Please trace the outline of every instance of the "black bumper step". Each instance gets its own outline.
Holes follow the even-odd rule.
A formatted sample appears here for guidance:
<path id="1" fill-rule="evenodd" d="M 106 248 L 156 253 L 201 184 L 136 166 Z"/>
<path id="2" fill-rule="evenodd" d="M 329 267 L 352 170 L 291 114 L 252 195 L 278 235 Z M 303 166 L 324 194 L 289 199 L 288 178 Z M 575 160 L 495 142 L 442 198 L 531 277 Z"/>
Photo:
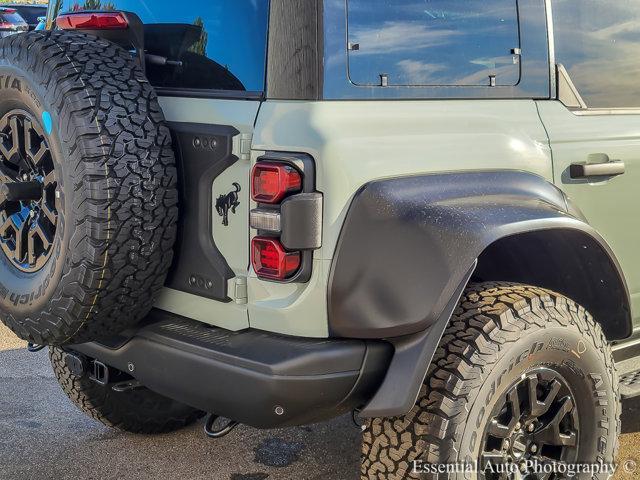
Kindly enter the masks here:
<path id="1" fill-rule="evenodd" d="M 331 418 L 359 407 L 367 402 L 384 378 L 393 352 L 391 345 L 380 341 L 310 339 L 284 336 L 255 330 L 235 332 L 209 326 L 159 310 L 154 309 L 140 329 L 115 342 L 91 343 L 73 346 L 73 350 L 130 374 L 151 390 L 202 410 L 214 413 L 259 428 L 267 428 L 306 424 Z"/>
<path id="2" fill-rule="evenodd" d="M 620 392 L 622 398 L 631 398 L 635 397 L 640 396 L 640 370 L 636 371 L 625 374 L 620 377 Z"/>
<path id="3" fill-rule="evenodd" d="M 637 356 L 623 361 L 616 363 L 616 367 L 619 373 L 619 385 L 621 397 L 624 399 L 640 396 L 640 360 Z"/>

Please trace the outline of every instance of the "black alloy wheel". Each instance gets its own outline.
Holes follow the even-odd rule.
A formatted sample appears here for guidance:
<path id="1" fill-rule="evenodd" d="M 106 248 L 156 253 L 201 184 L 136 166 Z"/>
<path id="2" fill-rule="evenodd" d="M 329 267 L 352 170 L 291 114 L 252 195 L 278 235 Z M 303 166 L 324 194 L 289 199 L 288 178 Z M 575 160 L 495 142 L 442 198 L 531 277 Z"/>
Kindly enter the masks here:
<path id="1" fill-rule="evenodd" d="M 561 374 L 548 368 L 537 368 L 525 375 L 511 387 L 493 409 L 483 437 L 483 447 L 479 461 L 480 469 L 487 480 L 509 479 L 544 480 L 551 480 L 557 468 L 541 468 L 562 464 L 574 464 L 578 458 L 579 420 L 577 404 L 567 382 Z M 536 465 L 535 472 L 530 466 Z"/>
<path id="2" fill-rule="evenodd" d="M 44 266 L 49 258 L 53 249 L 53 242 L 58 224 L 58 198 L 56 174 L 51 151 L 46 137 L 40 124 L 31 114 L 24 110 L 11 110 L 0 119 L 0 247 L 12 265 L 23 272 L 32 273 L 36 272 Z"/>

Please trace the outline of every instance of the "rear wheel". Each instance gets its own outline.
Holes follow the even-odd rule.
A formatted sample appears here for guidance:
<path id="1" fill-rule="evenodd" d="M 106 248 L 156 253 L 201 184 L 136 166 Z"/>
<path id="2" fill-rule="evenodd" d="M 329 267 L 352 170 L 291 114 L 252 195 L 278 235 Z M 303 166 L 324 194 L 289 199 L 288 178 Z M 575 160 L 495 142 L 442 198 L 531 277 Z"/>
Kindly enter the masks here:
<path id="1" fill-rule="evenodd" d="M 364 431 L 362 457 L 362 479 L 440 478 L 471 479 L 557 479 L 566 477 L 562 470 L 578 464 L 612 466 L 618 446 L 620 407 L 617 378 L 611 351 L 600 327 L 582 307 L 560 295 L 537 287 L 500 283 L 483 283 L 468 288 L 445 333 L 429 370 L 416 406 L 405 417 L 369 420 Z M 610 471 L 595 471 L 587 477 L 594 479 L 609 479 Z M 448 473 L 438 472 L 438 466 L 450 467 Z"/>
<path id="2" fill-rule="evenodd" d="M 50 348 L 50 358 L 54 373 L 64 392 L 80 410 L 92 418 L 110 427 L 133 433 L 144 434 L 156 434 L 174 431 L 189 425 L 203 417 L 205 413 L 160 395 L 146 388 L 142 387 L 131 390 L 117 391 L 110 385 L 101 385 L 85 376 L 74 375 L 66 364 L 64 351 L 59 348 Z"/>

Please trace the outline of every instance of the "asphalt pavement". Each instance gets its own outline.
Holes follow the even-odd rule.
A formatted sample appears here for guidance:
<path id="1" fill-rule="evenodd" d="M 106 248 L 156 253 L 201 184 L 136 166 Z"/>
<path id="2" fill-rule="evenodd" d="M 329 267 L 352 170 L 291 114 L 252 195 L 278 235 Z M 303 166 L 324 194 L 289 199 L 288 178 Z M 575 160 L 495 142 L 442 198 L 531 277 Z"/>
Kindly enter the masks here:
<path id="1" fill-rule="evenodd" d="M 34 354 L 26 352 L 25 345 L 0 324 L 0 480 L 51 479 L 95 480 L 197 479 L 222 480 L 305 480 L 309 479 L 344 480 L 358 479 L 359 447 L 359 430 L 348 417 L 308 427 L 263 431 L 241 425 L 222 440 L 208 440 L 202 432 L 202 422 L 177 433 L 147 437 L 129 434 L 109 429 L 84 416 L 64 395 L 53 376 L 46 351 Z M 631 461 L 640 462 L 640 399 L 624 403 L 622 443 L 619 462 L 629 466 Z M 628 474 L 620 468 L 615 478 L 621 480 L 640 477 L 640 470 Z"/>

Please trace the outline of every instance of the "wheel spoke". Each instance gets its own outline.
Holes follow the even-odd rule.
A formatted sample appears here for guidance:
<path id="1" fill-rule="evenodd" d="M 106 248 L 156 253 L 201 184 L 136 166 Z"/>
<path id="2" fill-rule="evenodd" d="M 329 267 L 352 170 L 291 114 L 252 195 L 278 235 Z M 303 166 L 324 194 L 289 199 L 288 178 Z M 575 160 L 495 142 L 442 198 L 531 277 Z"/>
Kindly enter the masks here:
<path id="1" fill-rule="evenodd" d="M 33 128 L 32 123 L 29 119 L 23 119 L 23 134 L 24 148 L 27 154 L 31 154 L 33 148 L 32 143 L 32 139 L 31 132 Z"/>
<path id="2" fill-rule="evenodd" d="M 46 201 L 42 203 L 42 212 L 50 222 L 54 225 L 56 225 L 57 219 L 57 213 L 52 209 L 50 207 Z"/>
<path id="3" fill-rule="evenodd" d="M 561 405 L 560 407 L 554 416 L 545 427 L 533 435 L 536 441 L 552 446 L 575 447 L 577 444 L 577 436 L 575 432 L 565 433 L 560 432 L 560 424 L 566 415 L 572 411 L 574 407 L 574 403 L 571 397 L 566 397 L 561 400 Z"/>
<path id="4" fill-rule="evenodd" d="M 37 167 L 46 154 L 49 150 L 45 142 L 41 140 L 38 150 L 34 153 L 33 137 L 32 133 L 34 132 L 39 135 L 30 119 L 24 119 L 24 148 L 27 159 L 28 162 L 30 159 L 31 167 Z"/>
<path id="5" fill-rule="evenodd" d="M 53 184 L 56 182 L 56 178 L 55 171 L 53 170 L 48 173 L 44 176 L 43 183 L 45 187 L 49 185 Z"/>
<path id="6" fill-rule="evenodd" d="M 542 401 L 538 400 L 537 393 L 538 379 L 536 374 L 529 377 L 529 395 L 532 415 L 538 417 L 546 414 L 555 400 L 561 388 L 561 383 L 554 379 L 551 383 L 550 390 Z"/>
<path id="7" fill-rule="evenodd" d="M 17 225 L 11 217 L 11 222 L 15 230 L 15 243 L 14 256 L 15 260 L 21 263 L 23 262 L 25 256 L 26 238 L 26 226 L 27 222 L 23 221 L 20 225 Z"/>
<path id="8" fill-rule="evenodd" d="M 12 141 L 13 149 L 17 151 L 20 147 L 20 135 L 18 117 L 14 116 L 10 119 L 9 123 L 11 130 L 11 137 Z"/>
<path id="9" fill-rule="evenodd" d="M 512 413 L 512 418 L 509 424 L 509 427 L 512 428 L 520 421 L 521 415 L 519 393 L 517 388 L 514 388 L 508 393 L 507 398 L 511 405 Z"/>
<path id="10" fill-rule="evenodd" d="M 4 143 L 4 141 L 0 141 L 0 154 L 2 154 L 7 161 L 11 161 L 14 156 L 19 153 L 19 147 L 20 143 L 19 138 L 19 134 L 17 117 L 13 116 L 9 120 L 8 124 L 10 129 L 10 133 L 3 138 L 11 138 L 11 148 L 7 148 Z"/>
<path id="11" fill-rule="evenodd" d="M 35 242 L 36 238 L 39 238 L 41 240 L 44 250 L 48 250 L 52 243 L 52 239 L 46 232 L 43 228 L 39 221 L 37 222 L 34 227 L 29 230 L 28 239 L 28 253 L 29 257 L 28 260 L 30 265 L 35 266 L 38 259 L 38 256 L 36 251 Z"/>

